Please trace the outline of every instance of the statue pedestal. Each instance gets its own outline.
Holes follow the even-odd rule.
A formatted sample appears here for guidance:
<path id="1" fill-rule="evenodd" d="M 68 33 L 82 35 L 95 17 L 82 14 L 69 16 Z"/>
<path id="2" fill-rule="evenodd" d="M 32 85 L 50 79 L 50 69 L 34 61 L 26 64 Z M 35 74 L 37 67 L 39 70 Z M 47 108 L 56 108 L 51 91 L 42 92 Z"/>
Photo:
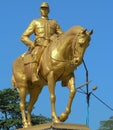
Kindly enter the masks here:
<path id="1" fill-rule="evenodd" d="M 23 128 L 17 130 L 91 130 L 85 125 L 79 124 L 75 124 L 61 123 L 49 123 L 47 124 L 43 124 L 32 126 L 28 128 Z"/>

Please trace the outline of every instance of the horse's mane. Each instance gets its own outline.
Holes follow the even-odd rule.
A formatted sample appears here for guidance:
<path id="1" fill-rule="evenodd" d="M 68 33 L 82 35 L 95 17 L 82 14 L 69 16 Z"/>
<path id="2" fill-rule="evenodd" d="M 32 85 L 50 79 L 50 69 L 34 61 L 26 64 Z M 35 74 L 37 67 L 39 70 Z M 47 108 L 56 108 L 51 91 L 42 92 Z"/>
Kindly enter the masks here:
<path id="1" fill-rule="evenodd" d="M 67 31 L 59 37 L 56 39 L 55 40 L 52 44 L 59 44 L 57 43 L 61 44 L 58 42 L 62 42 L 65 41 L 66 38 L 70 36 L 74 36 L 75 37 L 79 32 L 80 34 L 80 31 L 84 29 L 83 27 L 79 26 L 74 26 L 72 27 Z"/>
<path id="2" fill-rule="evenodd" d="M 73 43 L 73 39 L 75 39 L 79 33 L 83 30 L 84 30 L 84 28 L 80 26 L 74 26 L 72 27 L 67 31 L 56 39 L 50 44 L 49 45 L 47 48 L 47 51 L 50 53 L 54 52 L 53 51 L 54 49 L 56 53 L 58 49 L 59 52 L 60 51 L 65 49 L 65 47 L 66 47 L 71 43 Z"/>
<path id="3" fill-rule="evenodd" d="M 66 36 L 71 35 L 75 35 L 79 33 L 80 31 L 84 29 L 83 27 L 79 26 L 74 26 L 72 27 L 66 32 L 65 33 Z"/>

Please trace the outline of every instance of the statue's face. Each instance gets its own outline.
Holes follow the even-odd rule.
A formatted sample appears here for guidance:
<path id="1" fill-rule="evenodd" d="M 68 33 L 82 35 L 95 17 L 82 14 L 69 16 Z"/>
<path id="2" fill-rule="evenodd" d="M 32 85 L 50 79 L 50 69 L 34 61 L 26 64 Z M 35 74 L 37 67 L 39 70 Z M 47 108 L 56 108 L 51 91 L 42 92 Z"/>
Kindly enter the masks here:
<path id="1" fill-rule="evenodd" d="M 48 16 L 49 10 L 49 8 L 43 7 L 44 8 L 40 8 L 40 9 L 41 16 L 45 16 L 44 17 Z"/>

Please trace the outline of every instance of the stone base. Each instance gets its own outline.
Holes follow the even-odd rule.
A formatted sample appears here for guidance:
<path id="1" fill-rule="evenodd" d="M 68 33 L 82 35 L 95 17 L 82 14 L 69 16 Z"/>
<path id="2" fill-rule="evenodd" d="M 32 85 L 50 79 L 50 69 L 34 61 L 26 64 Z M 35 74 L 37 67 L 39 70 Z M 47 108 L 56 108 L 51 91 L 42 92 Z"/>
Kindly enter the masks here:
<path id="1" fill-rule="evenodd" d="M 75 124 L 61 123 L 49 123 L 47 124 L 43 124 L 32 126 L 28 128 L 23 128 L 17 130 L 91 130 L 85 125 L 79 124 Z"/>

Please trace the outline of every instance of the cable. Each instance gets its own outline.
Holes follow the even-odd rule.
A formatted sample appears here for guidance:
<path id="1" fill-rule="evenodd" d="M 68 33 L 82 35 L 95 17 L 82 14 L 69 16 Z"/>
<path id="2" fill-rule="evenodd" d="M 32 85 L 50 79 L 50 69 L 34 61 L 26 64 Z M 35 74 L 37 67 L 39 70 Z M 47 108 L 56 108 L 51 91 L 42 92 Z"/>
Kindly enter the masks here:
<path id="1" fill-rule="evenodd" d="M 113 111 L 113 108 L 112 108 L 103 101 L 92 92 L 89 94 L 91 94 L 96 98 L 103 104 L 111 110 Z M 77 92 L 84 94 L 86 94 L 87 95 L 85 91 L 81 88 L 79 89 L 82 91 L 78 91 L 77 89 Z"/>
<path id="2" fill-rule="evenodd" d="M 113 108 L 112 108 L 109 106 L 99 98 L 94 94 L 92 92 L 92 95 L 96 98 L 107 107 L 111 110 L 113 111 Z"/>

